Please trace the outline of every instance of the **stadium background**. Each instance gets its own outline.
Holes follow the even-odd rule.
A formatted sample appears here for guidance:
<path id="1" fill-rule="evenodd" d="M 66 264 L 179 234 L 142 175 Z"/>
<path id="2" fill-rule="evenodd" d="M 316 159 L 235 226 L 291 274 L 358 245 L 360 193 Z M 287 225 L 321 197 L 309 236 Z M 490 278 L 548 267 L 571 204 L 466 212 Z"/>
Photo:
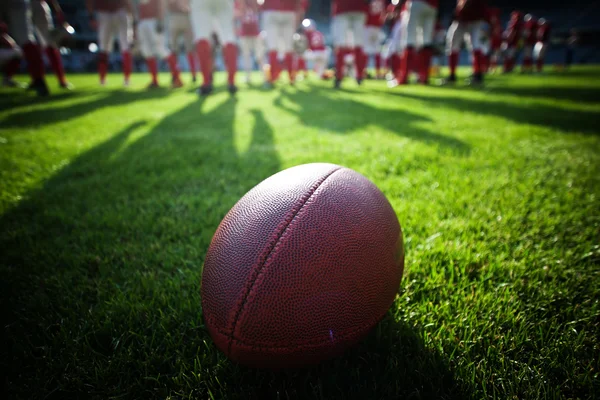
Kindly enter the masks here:
<path id="1" fill-rule="evenodd" d="M 512 10 L 518 9 L 524 12 L 529 12 L 538 17 L 544 17 L 552 23 L 552 44 L 547 55 L 547 63 L 563 63 L 565 51 L 565 42 L 573 28 L 578 32 L 579 42 L 574 61 L 578 63 L 600 63 L 599 43 L 600 31 L 600 1 L 577 0 L 563 1 L 533 0 L 490 0 L 490 4 L 501 8 L 503 23 L 505 25 Z M 61 48 L 66 71 L 71 72 L 96 72 L 96 55 L 89 50 L 94 48 L 97 42 L 96 32 L 91 29 L 88 23 L 89 17 L 85 7 L 84 0 L 59 0 L 61 5 L 69 21 L 77 31 L 71 48 Z M 307 17 L 315 20 L 319 29 L 325 34 L 327 42 L 331 45 L 330 18 L 330 8 L 331 0 L 312 0 Z M 441 0 L 440 5 L 441 18 L 444 28 L 449 27 L 452 11 L 455 5 L 455 0 Z M 110 59 L 110 70 L 120 70 L 120 56 L 119 52 L 114 52 Z M 145 71 L 145 64 L 139 59 L 133 68 L 137 71 Z M 185 58 L 182 54 L 179 63 L 183 70 L 187 70 L 188 66 Z M 468 55 L 463 52 L 460 64 L 468 64 Z M 166 64 L 161 69 L 166 70 Z"/>

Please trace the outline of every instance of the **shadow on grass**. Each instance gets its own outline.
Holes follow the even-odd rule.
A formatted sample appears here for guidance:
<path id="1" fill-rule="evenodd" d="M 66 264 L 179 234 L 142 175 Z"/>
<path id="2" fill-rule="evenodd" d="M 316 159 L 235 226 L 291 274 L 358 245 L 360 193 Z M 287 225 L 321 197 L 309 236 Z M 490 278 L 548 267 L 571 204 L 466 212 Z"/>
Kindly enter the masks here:
<path id="1" fill-rule="evenodd" d="M 32 98 L 26 95 L 16 96 L 5 102 L 0 102 L 0 107 L 6 105 L 6 110 L 19 107 L 27 104 L 34 105 L 45 103 L 51 106 L 38 109 L 15 112 L 4 119 L 1 123 L 4 128 L 26 128 L 57 123 L 63 123 L 106 107 L 118 107 L 142 101 L 168 96 L 169 90 L 164 88 L 143 91 L 119 90 L 104 90 L 80 92 L 75 91 L 53 95 L 47 98 Z M 84 95 L 88 96 L 93 93 L 92 99 L 85 99 L 73 104 L 65 105 L 60 103 L 55 106 L 51 105 L 59 100 L 75 98 Z"/>
<path id="2" fill-rule="evenodd" d="M 496 116 L 522 124 L 529 124 L 543 126 L 568 132 L 582 132 L 588 134 L 600 134 L 597 122 L 598 112 L 558 107 L 542 104 L 520 104 L 515 102 L 487 100 L 483 101 L 460 96 L 448 96 L 447 91 L 457 89 L 442 87 L 438 88 L 432 88 L 431 95 L 423 95 L 399 90 L 379 91 L 380 93 L 401 98 L 417 100 L 427 103 L 432 107 L 439 108 L 454 109 L 474 114 Z M 444 96 L 435 96 L 436 91 L 444 91 Z M 573 92 L 573 101 L 577 101 L 576 92 Z M 492 88 L 491 93 L 497 92 L 496 88 Z M 511 93 L 510 89 L 506 89 L 506 93 Z"/>
<path id="3" fill-rule="evenodd" d="M 291 113 L 297 114 L 304 125 L 317 127 L 325 130 L 343 134 L 360 129 L 362 133 L 368 132 L 369 127 L 374 125 L 385 129 L 401 137 L 430 144 L 438 144 L 441 151 L 451 151 L 460 155 L 468 155 L 470 151 L 469 145 L 453 137 L 439 134 L 415 126 L 416 124 L 430 121 L 428 118 L 396 108 L 388 108 L 376 107 L 349 98 L 336 96 L 333 90 L 315 86 L 311 86 L 306 90 L 289 91 L 285 88 L 280 89 L 280 96 L 274 101 L 277 107 Z"/>
<path id="4" fill-rule="evenodd" d="M 455 399 L 469 398 L 468 394 L 462 391 L 451 372 L 447 362 L 439 353 L 425 347 L 420 332 L 402 322 L 396 322 L 389 313 L 359 346 L 346 352 L 343 356 L 316 366 L 304 369 L 276 371 L 258 371 L 230 364 L 219 372 L 220 381 L 228 384 L 217 397 L 228 398 L 273 399 Z"/>
<path id="5" fill-rule="evenodd" d="M 504 94 L 513 95 L 521 97 L 528 97 L 548 99 L 565 100 L 576 102 L 591 103 L 600 103 L 600 88 L 573 87 L 555 86 L 518 87 L 513 86 L 507 87 L 500 84 L 489 89 L 492 94 Z"/>

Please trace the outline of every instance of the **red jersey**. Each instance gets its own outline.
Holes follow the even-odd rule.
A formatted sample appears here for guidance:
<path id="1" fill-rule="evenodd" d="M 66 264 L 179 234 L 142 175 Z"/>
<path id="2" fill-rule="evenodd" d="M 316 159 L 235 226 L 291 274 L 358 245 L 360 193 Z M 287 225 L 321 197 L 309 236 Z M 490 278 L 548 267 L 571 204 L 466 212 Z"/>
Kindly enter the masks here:
<path id="1" fill-rule="evenodd" d="M 369 5 L 369 10 L 367 15 L 367 19 L 366 26 L 379 27 L 383 25 L 384 21 L 384 17 L 386 9 L 385 0 L 372 0 Z"/>
<path id="2" fill-rule="evenodd" d="M 369 9 L 369 2 L 365 0 L 333 0 L 332 5 L 333 9 L 335 10 L 335 14 L 339 14 L 351 12 L 361 12 L 368 13 Z"/>
<path id="3" fill-rule="evenodd" d="M 320 32 L 316 30 L 306 30 L 305 33 L 308 43 L 309 49 L 312 51 L 322 51 L 326 49 L 325 44 L 325 40 L 324 35 Z"/>
<path id="4" fill-rule="evenodd" d="M 301 7 L 303 11 L 305 14 L 307 13 L 310 6 L 310 0 L 301 0 Z"/>
<path id="5" fill-rule="evenodd" d="M 549 41 L 550 35 L 550 26 L 548 22 L 546 22 L 546 23 L 538 25 L 537 31 L 536 34 L 537 41 L 545 43 Z"/>
<path id="6" fill-rule="evenodd" d="M 457 20 L 463 22 L 472 22 L 476 21 L 485 20 L 487 13 L 487 5 L 485 0 L 457 0 L 457 5 L 455 11 L 455 15 Z"/>
<path id="7" fill-rule="evenodd" d="M 126 0 L 94 0 L 94 10 L 102 12 L 115 12 L 119 10 L 127 7 Z"/>
<path id="8" fill-rule="evenodd" d="M 179 13 L 188 14 L 190 13 L 190 9 L 189 0 L 169 0 L 168 3 L 168 10 L 173 13 Z"/>
<path id="9" fill-rule="evenodd" d="M 535 44 L 537 40 L 536 36 L 538 24 L 536 19 L 532 18 L 531 19 L 525 22 L 524 25 L 523 33 L 523 37 L 525 44 L 530 45 L 531 45 Z"/>
<path id="10" fill-rule="evenodd" d="M 293 12 L 297 11 L 298 1 L 300 0 L 265 0 L 261 7 L 262 11 L 293 11 Z"/>
<path id="11" fill-rule="evenodd" d="M 258 9 L 248 6 L 247 6 L 239 18 L 240 24 L 240 29 L 239 36 L 244 37 L 255 37 L 260 34 Z"/>
<path id="12" fill-rule="evenodd" d="M 160 10 L 160 0 L 140 0 L 138 6 L 138 12 L 140 20 L 158 18 Z"/>

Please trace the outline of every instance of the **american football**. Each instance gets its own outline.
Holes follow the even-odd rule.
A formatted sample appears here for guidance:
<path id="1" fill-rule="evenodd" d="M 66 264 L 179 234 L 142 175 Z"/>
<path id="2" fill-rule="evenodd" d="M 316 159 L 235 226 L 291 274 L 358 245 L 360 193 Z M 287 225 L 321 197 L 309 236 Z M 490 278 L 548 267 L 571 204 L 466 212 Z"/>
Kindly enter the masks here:
<path id="1" fill-rule="evenodd" d="M 3 315 L 1 357 L 4 399 L 344 399 L 596 399 L 600 390 L 600 242 L 600 5 L 595 1 L 497 0 L 0 0 L 0 290 Z"/>
<path id="2" fill-rule="evenodd" d="M 207 327 L 217 346 L 235 361 L 252 366 L 287 367 L 314 363 L 342 353 L 346 348 L 365 336 L 387 311 L 398 292 L 404 265 L 402 235 L 396 215 L 384 195 L 368 180 L 352 170 L 329 164 L 309 164 L 285 170 L 262 182 L 242 198 L 225 217 L 217 230 L 207 254 L 202 279 L 202 305 Z"/>

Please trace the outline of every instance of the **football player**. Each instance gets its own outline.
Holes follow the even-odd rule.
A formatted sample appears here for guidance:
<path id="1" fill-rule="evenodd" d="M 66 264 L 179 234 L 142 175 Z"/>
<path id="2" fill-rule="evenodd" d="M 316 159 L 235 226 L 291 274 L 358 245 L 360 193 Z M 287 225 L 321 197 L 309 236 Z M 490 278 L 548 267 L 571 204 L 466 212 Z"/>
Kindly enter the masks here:
<path id="1" fill-rule="evenodd" d="M 439 5 L 439 0 L 409 0 L 407 3 L 407 21 L 402 34 L 402 51 L 400 71 L 400 75 L 398 79 L 398 84 L 407 84 L 411 65 L 415 63 L 417 67 L 419 83 L 428 84 L 431 63 L 431 59 L 433 54 L 433 36 Z"/>
<path id="2" fill-rule="evenodd" d="M 395 86 L 400 73 L 400 67 L 401 61 L 400 54 L 402 50 L 401 45 L 401 34 L 406 23 L 406 7 L 407 1 L 402 1 L 395 5 L 393 4 L 388 5 L 386 18 L 389 22 L 391 26 L 391 32 L 390 39 L 388 43 L 388 49 L 387 60 L 390 70 L 390 86 Z"/>
<path id="3" fill-rule="evenodd" d="M 72 85 L 66 80 L 64 68 L 61 56 L 57 44 L 51 34 L 54 29 L 54 22 L 52 18 L 52 10 L 54 10 L 56 22 L 62 26 L 65 22 L 65 18 L 61 8 L 57 0 L 50 0 L 49 4 L 46 0 L 34 0 L 31 2 L 32 20 L 37 38 L 40 45 L 44 50 L 52 68 L 58 79 L 60 87 L 66 89 L 71 89 Z"/>
<path id="4" fill-rule="evenodd" d="M 501 50 L 502 44 L 502 27 L 500 19 L 501 12 L 499 8 L 488 8 L 487 12 L 488 18 L 488 22 L 490 26 L 490 52 L 489 56 L 490 60 L 490 71 L 494 71 L 497 67 L 499 65 L 502 52 Z"/>
<path id="5" fill-rule="evenodd" d="M 356 68 L 356 79 L 358 84 L 362 83 L 364 70 L 366 65 L 366 58 L 364 54 L 363 48 L 365 36 L 365 26 L 369 5 L 368 1 L 362 0 L 332 0 L 333 25 L 332 32 L 333 32 L 336 57 L 336 75 L 334 85 L 335 88 L 340 88 L 344 73 L 344 67 L 346 55 L 353 54 Z"/>
<path id="6" fill-rule="evenodd" d="M 190 9 L 189 0 L 168 0 L 169 22 L 169 29 L 170 49 L 173 54 L 178 54 L 178 39 L 182 36 L 184 43 L 184 48 L 186 53 L 189 66 L 192 77 L 192 82 L 196 83 L 196 55 L 194 51 L 194 41 L 191 22 L 190 19 Z"/>
<path id="7" fill-rule="evenodd" d="M 98 69 L 101 86 L 105 86 L 108 67 L 109 54 L 113 51 L 114 39 L 115 34 L 118 38 L 122 59 L 122 66 L 124 78 L 124 86 L 129 86 L 130 77 L 133 63 L 130 47 L 133 37 L 133 28 L 132 17 L 134 8 L 131 0 L 86 0 L 87 9 L 90 16 L 90 26 L 98 30 L 99 46 Z"/>
<path id="8" fill-rule="evenodd" d="M 510 72 L 514 69 L 516 56 L 516 53 L 522 37 L 523 19 L 520 11 L 513 11 L 509 22 L 507 28 L 504 33 L 502 48 L 504 52 L 504 73 Z"/>
<path id="9" fill-rule="evenodd" d="M 148 88 L 158 88 L 158 64 L 157 57 L 160 59 L 166 59 L 172 74 L 172 88 L 178 88 L 183 86 L 179 74 L 176 55 L 168 50 L 164 33 L 164 24 L 166 5 L 163 0 L 141 0 L 138 4 L 138 13 L 137 38 L 139 42 L 141 53 L 145 59 L 152 78 Z"/>
<path id="10" fill-rule="evenodd" d="M 235 84 L 235 77 L 237 70 L 237 57 L 238 51 L 235 42 L 234 15 L 234 6 L 232 0 L 191 0 L 191 17 L 197 51 L 200 63 L 200 67 L 203 78 L 203 83 L 198 90 L 199 95 L 204 96 L 212 93 L 213 89 L 212 73 L 213 63 L 213 55 L 211 51 L 211 36 L 214 31 L 217 35 L 222 45 L 222 50 L 223 58 L 228 78 L 228 90 L 232 95 L 237 92 L 237 88 Z"/>
<path id="11" fill-rule="evenodd" d="M 482 69 L 483 59 L 482 47 L 481 43 L 482 31 L 485 22 L 487 6 L 485 0 L 457 0 L 457 4 L 455 9 L 454 20 L 449 29 L 447 35 L 447 52 L 449 55 L 449 61 L 450 75 L 445 82 L 452 83 L 456 82 L 456 69 L 458 64 L 459 52 L 466 37 L 468 39 L 467 44 L 472 54 L 472 59 L 473 73 L 470 82 L 473 84 L 479 84 L 483 83 L 483 73 Z"/>
<path id="12" fill-rule="evenodd" d="M 263 62 L 264 54 L 263 43 L 259 36 L 260 35 L 259 18 L 259 12 L 258 3 L 254 0 L 238 0 L 237 7 L 237 16 L 239 23 L 239 28 L 240 46 L 246 75 L 245 82 L 250 84 L 251 76 L 251 72 L 253 68 L 253 63 L 252 56 L 258 65 L 259 70 L 263 71 Z"/>
<path id="13" fill-rule="evenodd" d="M 536 36 L 537 32 L 537 27 L 538 23 L 536 19 L 530 14 L 526 14 L 524 18 L 523 33 L 523 54 L 522 73 L 528 72 L 532 72 L 533 66 L 533 50 L 537 40 Z"/>
<path id="14" fill-rule="evenodd" d="M 268 86 L 272 86 L 278 78 L 282 69 L 279 63 L 278 56 L 278 50 L 281 49 L 284 55 L 284 65 L 288 72 L 290 83 L 294 83 L 295 79 L 294 72 L 293 36 L 299 23 L 298 16 L 302 14 L 302 4 L 301 0 L 264 0 L 262 7 L 263 22 L 267 37 L 268 59 L 271 69 Z"/>
<path id="15" fill-rule="evenodd" d="M 536 68 L 537 72 L 542 72 L 544 64 L 545 53 L 546 53 L 550 37 L 550 25 L 548 21 L 541 17 L 538 21 L 536 36 L 537 41 L 534 48 L 534 57 L 536 64 Z"/>
<path id="16" fill-rule="evenodd" d="M 297 66 L 295 73 L 297 75 L 298 72 L 302 72 L 304 77 L 308 76 L 307 75 L 307 68 L 305 56 L 306 50 L 300 54 L 296 54 L 296 61 L 297 61 L 295 65 Z M 302 21 L 303 29 L 307 28 L 304 25 L 305 22 L 309 24 L 313 20 L 304 19 L 304 17 L 307 13 L 310 6 L 310 0 L 301 0 L 301 7 L 299 15 L 297 17 L 297 21 Z M 307 38 L 300 36 L 303 40 Z M 299 78 L 299 76 L 295 77 Z M 293 36 L 296 37 L 296 35 Z"/>
<path id="17" fill-rule="evenodd" d="M 386 9 L 386 4 L 385 0 L 371 0 L 367 17 L 365 32 L 366 36 L 365 41 L 365 48 L 364 48 L 367 59 L 366 65 L 368 65 L 369 57 L 373 57 L 375 66 L 375 75 L 377 80 L 383 78 L 382 71 L 382 65 L 380 44 L 383 25 L 385 21 Z"/>
<path id="18" fill-rule="evenodd" d="M 304 23 L 303 22 L 304 32 L 308 42 L 308 50 L 305 57 L 309 60 L 313 62 L 314 70 L 318 77 L 325 80 L 329 79 L 326 73 L 327 64 L 330 56 L 330 49 L 325 46 L 325 37 L 321 32 L 317 30 L 316 23 L 312 20 L 307 20 L 310 22 Z"/>
<path id="19" fill-rule="evenodd" d="M 0 2 L 0 20 L 6 24 L 8 33 L 15 43 L 20 47 L 27 62 L 28 71 L 32 81 L 30 88 L 36 91 L 39 96 L 47 96 L 49 92 L 45 79 L 44 65 L 42 58 L 41 47 L 37 44 L 35 40 L 31 18 L 30 2 L 27 0 L 4 0 Z M 12 58 L 6 67 L 4 81 L 8 86 L 19 86 L 12 78 L 19 68 L 19 58 Z"/>

